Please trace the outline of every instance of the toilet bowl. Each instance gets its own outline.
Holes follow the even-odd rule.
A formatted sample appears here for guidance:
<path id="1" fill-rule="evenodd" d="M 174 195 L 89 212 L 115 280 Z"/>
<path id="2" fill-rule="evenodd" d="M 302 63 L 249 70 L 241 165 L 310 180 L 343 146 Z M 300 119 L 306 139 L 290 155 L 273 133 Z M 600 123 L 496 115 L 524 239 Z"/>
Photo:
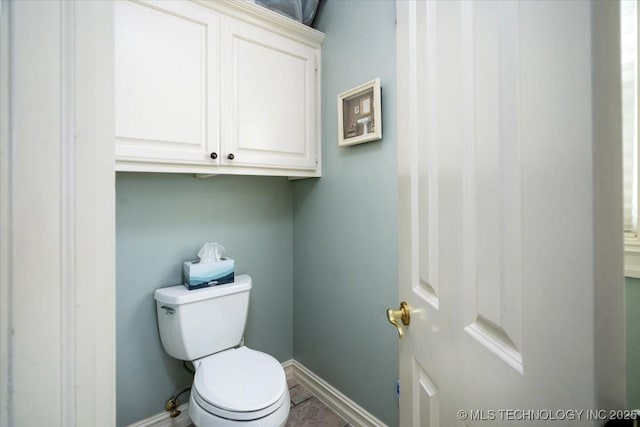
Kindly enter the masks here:
<path id="1" fill-rule="evenodd" d="M 158 289 L 154 293 L 160 336 L 163 347 L 168 354 L 177 359 L 191 361 L 195 368 L 195 372 L 189 406 L 189 416 L 196 427 L 280 427 L 285 425 L 290 407 L 289 392 L 283 367 L 276 359 L 265 353 L 251 349 L 241 344 L 248 310 L 249 294 L 252 285 L 251 278 L 246 275 L 237 275 L 234 283 L 193 290 L 188 290 L 181 285 Z"/>
<path id="2" fill-rule="evenodd" d="M 290 405 L 289 393 L 283 368 L 276 359 L 267 354 L 244 347 L 228 350 L 204 358 L 194 362 L 196 369 L 189 407 L 189 415 L 196 426 L 283 426 L 286 422 Z"/>

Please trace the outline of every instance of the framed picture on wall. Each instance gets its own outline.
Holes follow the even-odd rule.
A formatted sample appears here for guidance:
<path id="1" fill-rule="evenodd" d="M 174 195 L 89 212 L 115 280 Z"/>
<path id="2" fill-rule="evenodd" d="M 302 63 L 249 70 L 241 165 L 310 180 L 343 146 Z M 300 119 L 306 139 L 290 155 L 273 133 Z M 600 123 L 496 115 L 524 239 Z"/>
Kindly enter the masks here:
<path id="1" fill-rule="evenodd" d="M 380 79 L 377 78 L 341 93 L 337 97 L 338 129 L 338 141 L 340 146 L 348 146 L 381 139 L 382 135 L 381 106 L 381 92 Z"/>

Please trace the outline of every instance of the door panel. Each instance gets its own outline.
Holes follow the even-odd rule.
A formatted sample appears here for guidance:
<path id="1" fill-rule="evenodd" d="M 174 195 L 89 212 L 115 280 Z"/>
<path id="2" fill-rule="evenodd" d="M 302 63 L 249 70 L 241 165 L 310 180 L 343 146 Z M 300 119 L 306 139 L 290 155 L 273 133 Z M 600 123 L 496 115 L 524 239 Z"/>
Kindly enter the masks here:
<path id="1" fill-rule="evenodd" d="M 412 386 L 413 390 L 414 402 L 413 408 L 414 412 L 413 416 L 414 424 L 421 427 L 440 427 L 439 416 L 440 405 L 439 400 L 438 387 L 428 374 L 414 359 L 413 370 L 412 368 L 413 378 L 413 382 Z"/>
<path id="2" fill-rule="evenodd" d="M 437 126 L 436 95 L 417 99 L 416 111 L 423 111 L 425 116 L 415 118 L 426 125 L 416 132 L 424 134 L 416 148 L 415 167 L 418 171 L 417 181 L 418 219 L 417 230 L 420 238 L 416 241 L 418 247 L 419 263 L 418 271 L 419 279 L 413 291 L 437 310 L 439 303 L 439 279 L 438 275 L 439 261 L 438 206 L 437 200 L 439 196 L 438 165 L 438 147 L 436 143 Z M 430 45 L 416 52 L 416 60 L 425 66 L 426 70 L 425 78 L 416 81 L 418 91 L 435 94 L 436 83 L 433 79 L 433 67 L 435 63 L 428 60 L 433 58 L 435 45 Z M 435 27 L 424 21 L 417 30 L 427 38 L 435 37 Z M 428 2 L 423 5 L 418 5 L 421 11 L 426 13 L 425 19 L 429 19 L 433 16 L 429 12 L 435 10 L 435 4 Z"/>
<path id="3" fill-rule="evenodd" d="M 519 96 L 518 2 L 483 2 L 482 6 L 470 2 L 461 4 L 461 14 L 463 33 L 461 42 L 463 78 L 462 106 L 463 140 L 463 225 L 465 282 L 468 311 L 468 326 L 464 329 L 480 343 L 518 371 L 522 370 L 522 345 L 521 210 Z"/>

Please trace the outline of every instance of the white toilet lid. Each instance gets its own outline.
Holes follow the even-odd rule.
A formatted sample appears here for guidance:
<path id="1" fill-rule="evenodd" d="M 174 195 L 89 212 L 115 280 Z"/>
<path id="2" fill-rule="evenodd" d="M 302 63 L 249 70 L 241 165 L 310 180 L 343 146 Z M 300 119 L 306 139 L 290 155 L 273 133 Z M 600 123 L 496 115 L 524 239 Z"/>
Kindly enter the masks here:
<path id="1" fill-rule="evenodd" d="M 201 359 L 197 367 L 194 380 L 194 387 L 200 402 L 210 412 L 228 415 L 235 413 L 234 419 L 246 419 L 241 413 L 253 413 L 245 415 L 258 417 L 266 415 L 279 407 L 287 389 L 286 378 L 281 364 L 270 355 L 243 347 L 227 350 Z"/>

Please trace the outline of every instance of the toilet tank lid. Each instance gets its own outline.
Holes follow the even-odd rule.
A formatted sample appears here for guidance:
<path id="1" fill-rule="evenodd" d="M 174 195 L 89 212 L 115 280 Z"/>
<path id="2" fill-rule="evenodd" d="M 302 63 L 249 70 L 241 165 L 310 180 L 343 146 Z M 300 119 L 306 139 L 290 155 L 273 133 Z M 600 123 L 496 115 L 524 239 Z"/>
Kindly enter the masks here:
<path id="1" fill-rule="evenodd" d="M 250 290 L 252 284 L 251 277 L 247 275 L 237 275 L 234 282 L 222 285 L 218 285 L 209 287 L 192 290 L 188 290 L 185 286 L 179 285 L 157 289 L 155 290 L 154 295 L 155 300 L 162 303 L 176 305 L 185 304 L 208 299 L 216 298 L 231 294 Z"/>

